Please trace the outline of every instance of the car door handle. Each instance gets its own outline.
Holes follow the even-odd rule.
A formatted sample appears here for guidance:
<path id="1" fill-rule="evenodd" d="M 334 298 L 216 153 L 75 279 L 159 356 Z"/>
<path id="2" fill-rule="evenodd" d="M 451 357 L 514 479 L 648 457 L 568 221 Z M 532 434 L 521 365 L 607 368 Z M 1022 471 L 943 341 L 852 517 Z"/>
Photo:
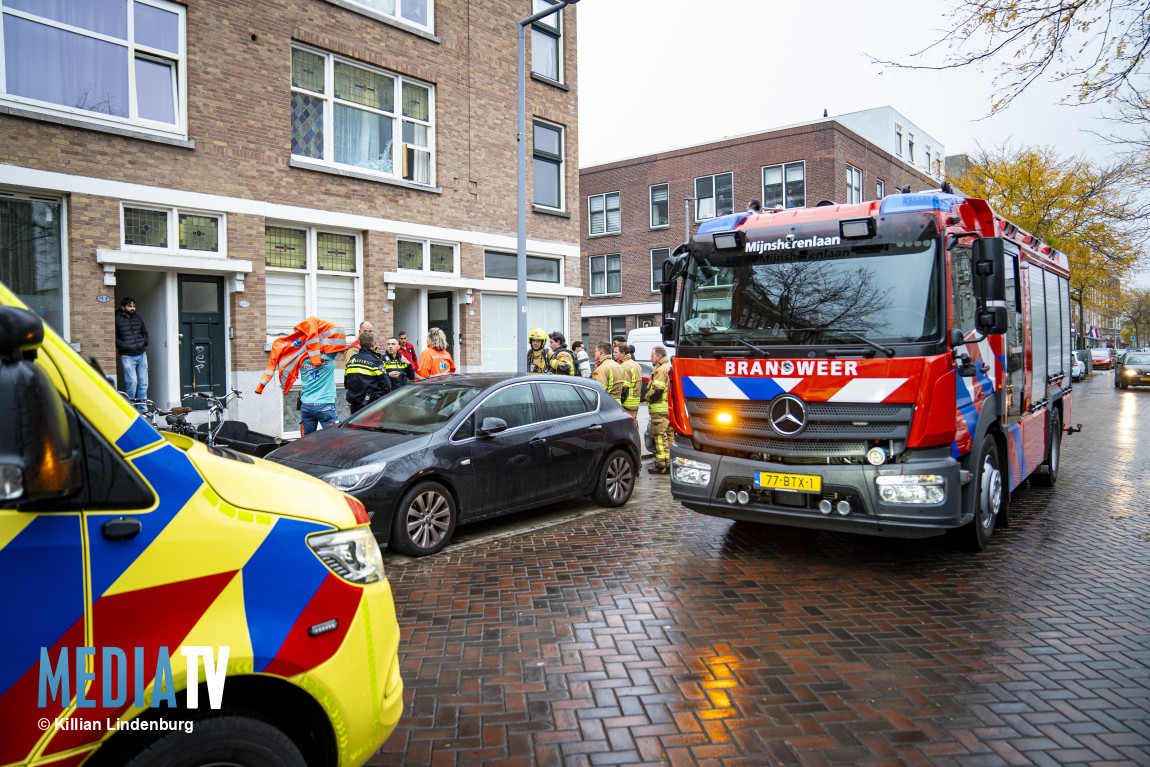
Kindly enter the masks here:
<path id="1" fill-rule="evenodd" d="M 602 428 L 602 424 L 595 423 L 587 427 L 588 430 L 601 430 Z"/>
<path id="2" fill-rule="evenodd" d="M 102 528 L 102 533 L 105 538 L 112 540 L 124 540 L 132 538 L 141 532 L 142 528 L 141 522 L 137 519 L 133 517 L 118 517 L 105 522 Z"/>
<path id="3" fill-rule="evenodd" d="M 534 446 L 540 446 L 546 444 L 547 440 L 541 437 L 538 437 L 530 440 L 529 445 Z"/>

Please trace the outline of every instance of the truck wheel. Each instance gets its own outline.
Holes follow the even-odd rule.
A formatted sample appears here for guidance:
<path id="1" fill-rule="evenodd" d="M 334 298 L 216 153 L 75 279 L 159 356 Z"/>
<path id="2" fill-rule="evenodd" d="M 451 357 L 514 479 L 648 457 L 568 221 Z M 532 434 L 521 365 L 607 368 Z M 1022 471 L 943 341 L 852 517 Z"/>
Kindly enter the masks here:
<path id="1" fill-rule="evenodd" d="M 125 767 L 204 767 L 222 764 L 249 767 L 306 767 L 306 763 L 296 744 L 282 731 L 262 720 L 247 716 L 227 715 L 194 721 L 192 732 L 173 731 L 158 739 L 128 762 Z"/>
<path id="2" fill-rule="evenodd" d="M 1034 473 L 1032 478 L 1035 485 L 1046 487 L 1053 487 L 1057 480 L 1060 461 L 1060 445 L 1062 434 L 1062 426 L 1059 411 L 1052 410 L 1049 425 L 1050 429 L 1045 462 L 1039 466 L 1038 470 Z"/>
<path id="3" fill-rule="evenodd" d="M 391 537 L 391 546 L 398 552 L 413 556 L 426 556 L 440 551 L 449 541 L 456 525 L 458 516 L 454 500 L 448 489 L 438 482 L 423 482 L 410 489 L 404 496 L 396 510 Z"/>
<path id="4" fill-rule="evenodd" d="M 983 443 L 975 469 L 973 484 L 976 494 L 974 508 L 974 520 L 964 528 L 965 542 L 970 550 L 981 551 L 987 547 L 993 534 L 998 514 L 1003 504 L 1003 481 L 999 466 L 998 452 L 993 438 L 988 437 Z"/>
<path id="5" fill-rule="evenodd" d="M 592 497 L 599 506 L 609 507 L 623 506 L 631 496 L 636 482 L 636 466 L 630 455 L 625 450 L 616 450 L 608 455 L 601 468 Z"/>

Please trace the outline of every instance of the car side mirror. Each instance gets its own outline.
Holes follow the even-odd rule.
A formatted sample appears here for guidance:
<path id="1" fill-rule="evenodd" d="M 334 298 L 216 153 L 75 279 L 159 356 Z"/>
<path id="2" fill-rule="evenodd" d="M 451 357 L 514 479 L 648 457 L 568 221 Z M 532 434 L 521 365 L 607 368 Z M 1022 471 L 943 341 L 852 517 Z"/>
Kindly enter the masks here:
<path id="1" fill-rule="evenodd" d="M 13 502 L 21 503 L 66 495 L 81 488 L 82 478 L 79 450 L 74 449 L 73 428 L 64 402 L 42 368 L 33 361 L 43 338 L 42 321 L 32 312 L 14 307 L 0 307 L 0 402 L 6 403 L 0 410 L 0 503 Z"/>
<path id="2" fill-rule="evenodd" d="M 478 437 L 490 437 L 504 431 L 508 428 L 507 422 L 503 419 L 496 417 L 485 417 L 480 427 L 477 431 Z"/>

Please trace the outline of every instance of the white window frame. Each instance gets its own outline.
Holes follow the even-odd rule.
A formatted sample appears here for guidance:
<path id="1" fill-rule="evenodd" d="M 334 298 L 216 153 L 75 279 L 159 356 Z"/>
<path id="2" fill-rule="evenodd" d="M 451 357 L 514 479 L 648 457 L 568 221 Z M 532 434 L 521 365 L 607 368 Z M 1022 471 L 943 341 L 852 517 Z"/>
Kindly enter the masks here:
<path id="1" fill-rule="evenodd" d="M 846 165 L 846 174 L 847 204 L 856 204 L 863 202 L 862 189 L 863 174 L 862 170 L 848 163 Z"/>
<path id="2" fill-rule="evenodd" d="M 558 266 L 558 280 L 554 282 L 548 281 L 528 280 L 528 282 L 539 285 L 565 285 L 565 259 L 558 257 L 528 252 L 524 255 L 530 259 L 538 259 L 552 261 L 556 262 Z M 488 253 L 500 255 L 507 255 L 516 256 L 517 254 L 502 250 L 487 248 L 484 249 L 484 280 L 509 280 L 514 281 L 516 277 L 506 278 L 489 276 L 486 272 L 486 257 Z"/>
<path id="3" fill-rule="evenodd" d="M 885 196 L 885 183 L 883 179 L 879 178 L 876 181 L 876 199 L 881 201 Z"/>
<path id="4" fill-rule="evenodd" d="M 910 164 L 913 165 L 915 161 L 914 148 L 915 148 L 914 133 L 907 133 L 907 147 L 908 149 L 907 158 Z"/>
<path id="5" fill-rule="evenodd" d="M 932 152 L 931 148 L 928 144 L 925 148 L 925 163 L 926 171 L 928 175 L 932 173 Z"/>
<path id="6" fill-rule="evenodd" d="M 267 266 L 263 260 L 265 271 L 305 276 L 305 308 L 304 317 L 319 316 L 317 293 L 317 279 L 319 275 L 331 275 L 354 279 L 354 317 L 364 317 L 363 280 L 363 241 L 362 232 L 341 229 L 337 227 L 319 226 L 297 222 L 266 219 L 264 236 L 266 239 L 266 227 L 272 227 L 301 230 L 306 230 L 306 268 L 302 270 L 283 267 Z M 354 274 L 348 272 L 318 269 L 318 255 L 317 236 L 321 233 L 355 237 L 356 259 L 356 270 Z M 270 342 L 281 335 L 268 328 L 266 341 Z M 266 240 L 261 240 L 261 252 L 263 252 Z M 265 306 L 264 318 L 266 325 L 267 315 Z"/>
<path id="7" fill-rule="evenodd" d="M 761 195 L 760 199 L 765 209 L 767 208 L 766 180 L 765 176 L 767 171 L 774 168 L 779 168 L 781 173 L 782 183 L 783 201 L 784 209 L 795 209 L 805 207 L 808 196 L 808 188 L 806 183 L 805 160 L 794 161 L 765 166 L 761 167 Z M 786 192 L 786 175 L 787 169 L 796 165 L 801 165 L 803 172 L 803 187 L 804 191 L 803 198 L 804 204 L 801 206 L 795 205 L 791 205 Z"/>
<path id="8" fill-rule="evenodd" d="M 227 236 L 227 214 L 221 211 L 214 211 L 178 206 L 163 206 L 152 203 L 121 200 L 119 206 L 119 223 L 120 239 L 119 246 L 121 250 L 171 254 L 208 258 L 224 259 L 228 257 Z M 166 248 L 126 243 L 125 208 L 142 209 L 166 213 L 167 239 L 168 244 Z M 181 213 L 194 215 L 218 217 L 219 221 L 218 252 L 179 248 L 179 217 Z"/>
<path id="9" fill-rule="evenodd" d="M 610 253 L 591 256 L 589 257 L 588 270 L 588 294 L 592 297 L 609 297 L 622 295 L 622 258 L 621 253 Z M 619 291 L 613 292 L 609 291 L 609 276 L 610 272 L 607 265 L 607 259 L 614 257 L 619 259 L 619 281 L 620 287 Z M 593 278 L 594 274 L 593 264 L 596 259 L 603 259 L 604 292 L 596 293 L 593 288 L 594 284 Z"/>
<path id="10" fill-rule="evenodd" d="M 722 172 L 716 174 L 706 175 L 695 178 L 692 190 L 695 194 L 695 208 L 694 217 L 696 223 L 729 214 L 734 212 L 734 185 L 733 172 Z M 731 176 L 732 204 L 732 210 L 728 213 L 721 213 L 718 211 L 717 194 L 717 179 L 724 176 Z M 698 186 L 698 182 L 709 177 L 712 182 L 712 198 L 699 198 L 697 192 Z M 714 200 L 715 215 L 701 219 L 699 213 L 700 202 L 704 199 L 710 199 Z"/>
<path id="11" fill-rule="evenodd" d="M 397 261 L 397 271 L 415 274 L 416 273 L 456 277 L 460 277 L 460 244 L 456 242 L 432 239 L 423 239 L 416 237 L 397 236 L 397 258 L 398 256 L 398 242 L 402 241 L 422 245 L 422 265 L 420 269 L 412 269 L 407 267 L 399 266 Z M 453 251 L 453 270 L 449 272 L 431 270 L 431 245 L 446 246 L 451 247 Z M 325 228 L 324 232 L 342 233 Z"/>
<path id="12" fill-rule="evenodd" d="M 895 152 L 896 156 L 903 157 L 903 126 L 895 124 Z"/>
<path id="13" fill-rule="evenodd" d="M 656 273 L 655 260 L 655 255 L 657 251 L 665 251 L 669 259 L 671 248 L 663 248 L 651 248 L 650 253 L 651 285 L 651 292 L 654 293 L 660 292 L 660 286 L 662 282 L 662 270 L 660 266 L 658 274 Z"/>
<path id="14" fill-rule="evenodd" d="M 559 192 L 559 200 L 560 204 L 557 208 L 540 203 L 534 199 L 534 166 L 532 170 L 532 190 L 533 204 L 539 207 L 561 211 L 565 211 L 566 191 L 565 175 L 566 167 L 566 154 L 565 150 L 566 132 L 562 125 L 535 116 L 532 121 L 532 160 L 538 157 L 542 160 L 554 163 L 554 158 L 548 153 L 539 154 L 536 149 L 534 139 L 534 128 L 536 124 L 559 131 L 560 156 L 558 162 Z"/>
<path id="15" fill-rule="evenodd" d="M 436 162 L 437 158 L 436 137 L 436 88 L 434 84 L 311 46 L 292 42 L 290 50 L 301 50 L 324 58 L 324 94 L 291 85 L 291 66 L 289 61 L 288 81 L 290 93 L 300 93 L 324 101 L 323 128 L 323 158 L 292 154 L 292 158 L 302 162 L 322 165 L 333 168 L 429 188 L 436 187 Z M 334 107 L 338 102 L 355 109 L 390 118 L 393 122 L 392 139 L 392 173 L 334 161 L 335 146 L 334 137 Z M 395 86 L 394 111 L 390 113 L 350 101 L 337 101 L 334 92 L 336 63 L 381 74 L 394 79 Z M 413 151 L 426 152 L 429 156 L 429 178 L 427 184 L 404 178 L 403 170 L 407 145 L 403 138 L 403 126 L 405 122 L 426 126 L 428 136 L 427 148 L 412 146 Z M 428 111 L 429 115 L 427 121 L 403 116 L 402 90 L 404 82 L 427 89 L 429 100 Z M 291 117 L 289 109 L 288 123 L 289 135 L 291 131 Z"/>
<path id="16" fill-rule="evenodd" d="M 408 26 L 434 33 L 435 12 L 435 0 L 426 0 L 427 24 L 420 24 L 401 15 L 403 4 L 411 0 L 395 0 L 397 9 L 393 14 L 374 8 L 359 0 L 328 0 L 334 4 L 349 8 L 365 15 L 379 18 L 389 22 L 393 22 L 401 26 Z"/>
<path id="17" fill-rule="evenodd" d="M 532 24 L 532 48 L 534 44 L 534 32 L 538 31 L 542 35 L 556 39 L 558 79 L 553 79 L 549 74 L 538 72 L 534 69 L 534 48 L 532 54 L 531 70 L 532 74 L 545 80 L 562 84 L 565 82 L 565 71 L 563 14 L 564 16 L 564 8 Z M 541 6 L 545 4 L 553 6 L 557 4 L 557 0 L 532 0 L 531 9 L 531 15 L 545 9 Z"/>
<path id="18" fill-rule="evenodd" d="M 664 183 L 649 185 L 650 229 L 662 229 L 669 228 L 670 224 L 670 204 L 669 183 L 665 182 Z M 656 224 L 654 218 L 655 209 L 654 190 L 657 187 L 666 187 L 667 191 L 667 197 L 666 201 L 667 207 L 667 219 L 666 223 L 660 224 Z"/>
<path id="19" fill-rule="evenodd" d="M 51 202 L 59 205 L 60 225 L 60 261 L 62 297 L 61 310 L 63 314 L 60 334 L 66 342 L 71 342 L 71 314 L 69 261 L 69 217 L 70 209 L 68 196 L 57 197 L 47 192 L 43 194 L 23 192 L 0 187 L 0 197 L 33 202 Z M 0 60 L 0 67 L 4 66 L 2 60 Z"/>
<path id="20" fill-rule="evenodd" d="M 0 104 L 36 112 L 49 116 L 76 120 L 96 126 L 127 129 L 161 137 L 187 139 L 187 63 L 186 7 L 164 0 L 126 0 L 128 40 L 76 27 L 45 17 L 7 7 L 0 1 Z M 90 38 L 126 47 L 129 62 L 128 81 L 129 116 L 125 118 L 15 95 L 8 94 L 3 49 L 5 14 Z M 136 59 L 160 60 L 173 66 L 174 113 L 176 121 L 174 125 L 145 119 L 138 116 L 135 65 Z M 133 37 L 135 1 L 178 15 L 179 51 L 171 52 L 136 43 Z"/>
<path id="21" fill-rule="evenodd" d="M 612 192 L 604 193 L 588 196 L 588 237 L 595 237 L 618 234 L 622 232 L 622 225 L 621 194 L 618 190 Z M 603 223 L 604 231 L 596 233 L 592 230 L 593 222 L 593 218 L 591 214 L 591 205 L 593 199 L 602 199 L 603 203 Z M 618 199 L 619 221 L 618 229 L 610 230 L 607 203 L 608 198 L 613 196 Z"/>

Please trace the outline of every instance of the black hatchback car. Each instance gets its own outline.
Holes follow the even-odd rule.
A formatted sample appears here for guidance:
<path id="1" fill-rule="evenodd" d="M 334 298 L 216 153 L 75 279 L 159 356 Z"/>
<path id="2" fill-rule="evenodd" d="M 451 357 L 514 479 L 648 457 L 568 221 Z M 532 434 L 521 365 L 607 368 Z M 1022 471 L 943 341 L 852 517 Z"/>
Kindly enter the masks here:
<path id="1" fill-rule="evenodd" d="M 626 503 L 634 488 L 640 453 L 636 426 L 623 409 L 593 380 L 566 377 L 469 374 L 430 379 L 405 386 L 374 402 L 333 428 L 323 429 L 276 450 L 267 458 L 320 478 L 360 499 L 368 511 L 377 541 L 402 553 L 420 556 L 436 553 L 450 540 L 456 525 L 548 504 L 572 497 L 589 495 L 600 505 L 614 507 Z"/>
<path id="2" fill-rule="evenodd" d="M 1150 386 L 1150 353 L 1138 351 L 1130 351 L 1117 363 L 1115 375 L 1115 387 L 1124 389 L 1130 386 Z"/>

